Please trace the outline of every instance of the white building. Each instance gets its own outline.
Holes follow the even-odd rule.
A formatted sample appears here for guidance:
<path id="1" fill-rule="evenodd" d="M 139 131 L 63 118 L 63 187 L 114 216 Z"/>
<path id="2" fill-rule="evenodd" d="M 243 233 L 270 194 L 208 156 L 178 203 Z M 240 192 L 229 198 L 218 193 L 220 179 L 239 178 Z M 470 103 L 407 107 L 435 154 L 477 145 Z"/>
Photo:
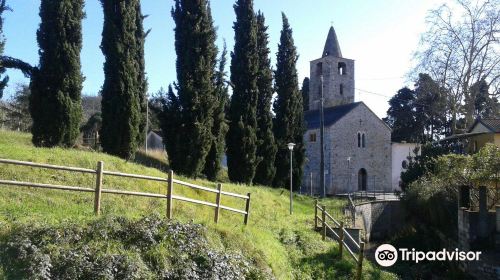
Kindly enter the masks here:
<path id="1" fill-rule="evenodd" d="M 409 163 L 408 157 L 415 157 L 414 149 L 420 146 L 416 143 L 408 143 L 404 142 L 400 143 L 393 142 L 391 145 L 392 155 L 392 190 L 401 191 L 400 185 L 401 181 L 401 173 Z M 420 154 L 420 151 L 417 153 Z"/>

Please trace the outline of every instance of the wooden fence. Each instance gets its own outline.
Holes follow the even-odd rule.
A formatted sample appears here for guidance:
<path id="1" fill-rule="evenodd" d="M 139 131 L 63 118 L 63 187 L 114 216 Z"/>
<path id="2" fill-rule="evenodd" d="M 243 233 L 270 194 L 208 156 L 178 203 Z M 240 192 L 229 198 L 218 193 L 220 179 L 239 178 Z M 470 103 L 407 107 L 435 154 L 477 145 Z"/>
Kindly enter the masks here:
<path id="1" fill-rule="evenodd" d="M 315 214 L 314 219 L 315 229 L 318 228 L 318 221 L 321 221 L 321 226 L 322 240 L 325 241 L 327 236 L 327 229 L 330 232 L 334 240 L 338 241 L 339 245 L 339 250 L 340 256 L 342 259 L 344 247 L 347 251 L 356 262 L 357 264 L 356 279 L 359 280 L 361 279 L 362 272 L 362 268 L 364 256 L 364 249 L 365 245 L 363 242 L 359 242 L 354 239 L 345 228 L 343 222 L 338 222 L 326 211 L 326 207 L 318 205 L 318 201 L 316 199 L 315 206 Z M 318 216 L 318 209 L 321 213 L 321 217 Z M 328 222 L 333 223 L 333 228 L 332 227 Z M 348 238 L 350 242 L 346 242 L 346 238 Z M 354 247 L 355 248 L 350 248 L 349 244 Z M 359 253 L 356 256 L 355 250 Z M 336 231 L 332 228 L 338 229 Z"/>
<path id="2" fill-rule="evenodd" d="M 49 189 L 94 193 L 94 214 L 99 215 L 101 211 L 101 199 L 103 193 L 145 197 L 167 199 L 167 218 L 171 219 L 173 215 L 173 200 L 177 200 L 202 205 L 209 206 L 215 208 L 214 219 L 215 223 L 218 223 L 221 209 L 226 210 L 244 215 L 244 225 L 248 224 L 251 194 L 244 195 L 228 192 L 222 190 L 222 184 L 218 184 L 216 189 L 200 186 L 179 180 L 175 179 L 173 171 L 168 172 L 168 178 L 164 178 L 134 174 L 130 174 L 104 170 L 104 161 L 98 161 L 96 170 L 76 167 L 70 167 L 36 163 L 5 159 L 0 159 L 0 163 L 13 165 L 65 171 L 89 174 L 95 174 L 96 178 L 95 189 L 83 187 L 47 184 L 6 180 L 0 179 L 0 185 L 15 186 L 22 186 Z M 103 188 L 103 179 L 105 175 L 110 176 L 139 179 L 166 183 L 166 194 L 151 193 L 130 191 Z M 209 202 L 185 197 L 174 194 L 174 184 L 211 193 L 215 193 L 216 197 L 215 202 Z M 235 209 L 221 204 L 221 196 L 223 195 L 238 198 L 245 200 L 246 204 L 245 210 Z"/>

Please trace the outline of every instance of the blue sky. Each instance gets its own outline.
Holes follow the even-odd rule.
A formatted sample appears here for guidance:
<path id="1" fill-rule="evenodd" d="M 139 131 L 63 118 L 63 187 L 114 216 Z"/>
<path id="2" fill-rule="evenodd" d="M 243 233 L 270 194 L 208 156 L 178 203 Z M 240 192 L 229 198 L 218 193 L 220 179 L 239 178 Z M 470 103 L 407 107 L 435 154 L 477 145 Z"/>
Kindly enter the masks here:
<path id="1" fill-rule="evenodd" d="M 413 84 L 404 77 L 411 67 L 412 52 L 416 50 L 420 33 L 425 30 L 425 17 L 428 10 L 440 3 L 432 0 L 383 0 L 377 1 L 355 0 L 348 1 L 334 0 L 316 0 L 312 1 L 296 0 L 279 1 L 275 0 L 255 0 L 255 10 L 261 10 L 264 14 L 269 28 L 271 56 L 274 65 L 281 27 L 281 11 L 285 12 L 293 29 L 295 42 L 300 56 L 297 67 L 299 72 L 299 82 L 309 74 L 309 62 L 321 56 L 328 30 L 332 22 L 336 30 L 343 56 L 355 60 L 356 100 L 364 102 L 381 117 L 386 115 L 388 96 L 392 95 L 403 86 Z M 143 13 L 149 15 L 144 24 L 146 29 L 152 29 L 145 43 L 146 68 L 149 85 L 149 92 L 155 92 L 175 80 L 174 23 L 170 14 L 173 0 L 142 0 Z M 4 33 L 7 40 L 4 54 L 22 59 L 32 64 L 38 64 L 38 47 L 36 41 L 36 32 L 40 20 L 38 14 L 40 0 L 6 0 L 13 11 L 5 13 Z M 100 48 L 103 12 L 98 0 L 87 0 L 85 9 L 87 16 L 83 24 L 82 70 L 86 78 L 84 83 L 83 94 L 97 95 L 103 83 L 103 58 Z M 218 45 L 222 49 L 222 40 L 226 40 L 229 51 L 233 48 L 234 33 L 232 27 L 235 18 L 232 0 L 211 0 L 213 17 L 218 30 Z M 18 83 L 30 83 L 17 71 L 7 71 L 10 78 L 10 86 L 6 90 L 7 98 Z"/>

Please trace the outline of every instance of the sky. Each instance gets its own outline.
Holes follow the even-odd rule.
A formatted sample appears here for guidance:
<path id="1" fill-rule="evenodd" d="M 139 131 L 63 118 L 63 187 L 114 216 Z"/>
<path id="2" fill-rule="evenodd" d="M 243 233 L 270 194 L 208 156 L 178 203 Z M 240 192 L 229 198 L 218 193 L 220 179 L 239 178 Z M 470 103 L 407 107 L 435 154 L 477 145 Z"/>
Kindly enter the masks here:
<path id="1" fill-rule="evenodd" d="M 413 82 L 405 75 L 411 70 L 413 53 L 417 48 L 420 38 L 420 34 L 426 30 L 425 18 L 428 11 L 441 3 L 435 0 L 381 0 L 377 1 L 355 0 L 316 0 L 312 1 L 296 0 L 255 0 L 254 9 L 264 12 L 270 38 L 271 59 L 274 66 L 282 23 L 281 12 L 286 13 L 293 31 L 293 35 L 299 55 L 297 66 L 300 84 L 309 74 L 309 61 L 320 58 L 330 26 L 334 26 L 343 56 L 355 60 L 355 100 L 364 102 L 380 117 L 385 117 L 388 107 L 387 100 L 404 86 L 412 86 Z M 170 13 L 174 0 L 141 0 L 143 14 L 148 15 L 144 23 L 145 29 L 151 29 L 145 44 L 145 54 L 149 93 L 157 92 L 161 87 L 165 88 L 176 79 L 174 39 L 174 23 Z M 38 46 L 36 40 L 36 33 L 40 20 L 38 13 L 40 0 L 6 0 L 13 11 L 5 13 L 4 34 L 7 40 L 4 54 L 21 59 L 33 65 L 38 65 Z M 81 55 L 82 71 L 85 77 L 82 94 L 98 95 L 104 80 L 103 67 L 104 58 L 100 49 L 103 15 L 99 0 L 86 0 L 86 17 L 83 22 L 83 47 Z M 233 23 L 235 19 L 233 7 L 234 0 L 211 0 L 213 18 L 217 29 L 219 50 L 225 39 L 229 51 L 233 50 L 234 40 Z M 30 82 L 19 71 L 9 70 L 10 83 L 5 92 L 7 98 L 15 90 L 16 85 Z"/>

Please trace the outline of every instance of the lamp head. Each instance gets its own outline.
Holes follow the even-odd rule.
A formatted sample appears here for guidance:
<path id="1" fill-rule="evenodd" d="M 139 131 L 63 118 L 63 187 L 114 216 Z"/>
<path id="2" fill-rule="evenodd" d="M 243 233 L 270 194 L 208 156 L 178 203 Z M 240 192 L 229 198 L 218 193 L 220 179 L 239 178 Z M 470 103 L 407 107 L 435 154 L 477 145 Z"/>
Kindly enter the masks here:
<path id="1" fill-rule="evenodd" d="M 288 143 L 287 145 L 289 150 L 291 151 L 295 148 L 293 147 L 297 144 L 292 143 Z"/>

